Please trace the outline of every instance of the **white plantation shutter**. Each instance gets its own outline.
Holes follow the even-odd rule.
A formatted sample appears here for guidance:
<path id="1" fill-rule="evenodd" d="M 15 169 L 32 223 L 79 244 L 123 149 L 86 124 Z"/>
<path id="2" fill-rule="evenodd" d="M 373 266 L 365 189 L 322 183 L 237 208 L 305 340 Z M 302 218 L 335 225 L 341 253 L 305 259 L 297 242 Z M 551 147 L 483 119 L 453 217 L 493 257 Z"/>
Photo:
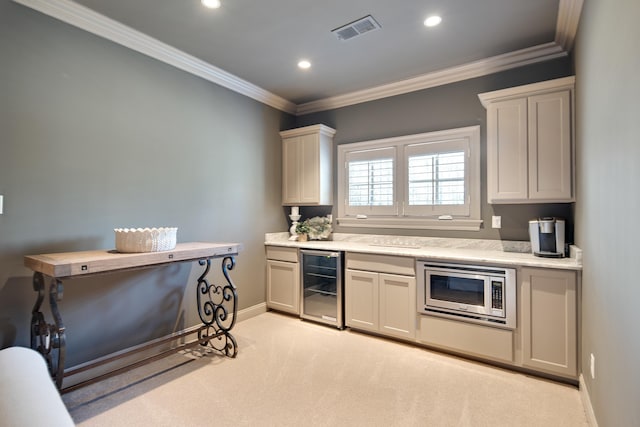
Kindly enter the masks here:
<path id="1" fill-rule="evenodd" d="M 396 214 L 395 185 L 396 148 L 386 148 L 348 152 L 345 158 L 346 178 L 346 210 L 348 215 L 383 215 Z"/>
<path id="2" fill-rule="evenodd" d="M 456 152 L 432 154 L 409 157 L 408 162 L 409 205 L 455 205 L 464 204 L 465 200 L 464 182 L 465 178 L 465 155 L 464 151 Z"/>
<path id="3" fill-rule="evenodd" d="M 468 182 L 468 171 L 469 147 L 468 140 L 460 139 L 409 145 L 405 149 L 405 159 L 407 172 L 406 189 L 407 199 L 404 205 L 404 215 L 468 215 L 469 211 Z"/>
<path id="4" fill-rule="evenodd" d="M 480 206 L 480 126 L 471 126 L 460 128 L 339 145 L 338 150 L 338 221 L 346 226 L 411 229 L 424 228 L 458 230 L 479 230 L 482 223 Z"/>
<path id="5" fill-rule="evenodd" d="M 348 202 L 350 206 L 389 206 L 393 204 L 393 160 L 392 158 L 367 161 L 355 161 L 349 163 L 349 200 Z"/>

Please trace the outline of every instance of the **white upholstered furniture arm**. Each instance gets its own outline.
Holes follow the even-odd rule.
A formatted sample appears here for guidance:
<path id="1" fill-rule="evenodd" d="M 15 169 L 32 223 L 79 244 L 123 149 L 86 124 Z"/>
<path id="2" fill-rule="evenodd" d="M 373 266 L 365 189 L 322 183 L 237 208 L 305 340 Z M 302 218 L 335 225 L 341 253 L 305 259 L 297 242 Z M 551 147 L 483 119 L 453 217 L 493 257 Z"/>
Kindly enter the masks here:
<path id="1" fill-rule="evenodd" d="M 44 359 L 38 352 L 24 347 L 11 347 L 0 350 L 0 425 L 8 427 L 30 427 L 40 426 L 59 427 L 74 426 L 74 423 L 63 402 L 58 391 L 55 386 L 49 373 Z"/>

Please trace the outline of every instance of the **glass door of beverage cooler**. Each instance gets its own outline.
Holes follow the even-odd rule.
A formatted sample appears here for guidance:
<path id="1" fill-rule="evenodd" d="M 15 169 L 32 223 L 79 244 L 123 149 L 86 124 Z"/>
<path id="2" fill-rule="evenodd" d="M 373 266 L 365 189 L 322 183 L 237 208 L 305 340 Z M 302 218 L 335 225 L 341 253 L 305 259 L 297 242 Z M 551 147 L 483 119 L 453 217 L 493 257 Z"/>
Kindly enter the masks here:
<path id="1" fill-rule="evenodd" d="M 301 250 L 302 261 L 301 279 L 302 287 L 302 309 L 301 317 L 335 326 L 341 329 L 344 327 L 343 320 L 342 284 L 341 259 L 341 253 L 337 252 Z"/>

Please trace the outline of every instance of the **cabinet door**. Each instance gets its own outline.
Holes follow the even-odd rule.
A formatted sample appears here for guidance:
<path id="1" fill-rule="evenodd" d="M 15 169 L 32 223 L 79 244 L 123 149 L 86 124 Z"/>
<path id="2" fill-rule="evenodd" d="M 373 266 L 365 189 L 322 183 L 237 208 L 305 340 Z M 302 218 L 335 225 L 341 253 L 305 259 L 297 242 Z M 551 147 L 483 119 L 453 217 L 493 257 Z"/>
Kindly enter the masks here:
<path id="1" fill-rule="evenodd" d="M 283 142 L 283 172 L 282 179 L 283 205 L 333 205 L 333 187 L 332 182 L 333 170 L 332 166 L 333 154 L 333 137 L 335 130 L 323 125 L 314 125 L 280 132 Z"/>
<path id="2" fill-rule="evenodd" d="M 300 190 L 299 201 L 301 204 L 320 203 L 320 143 L 318 134 L 303 135 L 299 139 L 299 152 L 298 175 Z"/>
<path id="3" fill-rule="evenodd" d="M 415 338 L 415 329 L 417 312 L 416 305 L 416 281 L 414 277 L 403 276 L 379 273 L 380 301 L 380 332 L 386 334 L 404 338 Z"/>
<path id="4" fill-rule="evenodd" d="M 493 102 L 487 109 L 487 175 L 488 197 L 489 203 L 496 203 L 518 200 L 526 200 L 528 196 L 527 145 L 527 102 L 525 98 Z"/>
<path id="5" fill-rule="evenodd" d="M 522 268 L 522 274 L 521 313 L 522 317 L 523 361 L 524 366 L 572 378 L 577 378 L 577 295 L 576 274 L 570 271 Z"/>
<path id="6" fill-rule="evenodd" d="M 379 328 L 379 277 L 378 273 L 362 271 L 352 270 L 347 269 L 345 273 L 345 322 L 347 326 L 377 332 Z"/>
<path id="7" fill-rule="evenodd" d="M 529 145 L 529 198 L 533 201 L 571 201 L 572 194 L 571 127 L 570 90 L 566 90 L 528 97 Z"/>
<path id="8" fill-rule="evenodd" d="M 427 315 L 419 315 L 419 329 L 417 333 L 419 341 L 434 346 L 480 357 L 510 364 L 514 364 L 514 332 L 510 330 L 487 326 L 451 319 Z"/>
<path id="9" fill-rule="evenodd" d="M 270 308 L 295 314 L 299 314 L 299 295 L 300 291 L 299 276 L 299 264 L 295 263 L 272 260 L 267 260 L 267 306 Z"/>
<path id="10" fill-rule="evenodd" d="M 320 201 L 320 142 L 318 134 L 310 134 L 296 137 L 287 138 L 283 139 L 283 204 L 318 204 Z"/>
<path id="11" fill-rule="evenodd" d="M 282 151 L 283 149 L 283 161 L 282 168 L 283 172 L 282 179 L 282 190 L 283 204 L 296 204 L 300 202 L 300 191 L 301 183 L 298 178 L 299 170 L 299 142 L 300 136 L 283 139 Z"/>

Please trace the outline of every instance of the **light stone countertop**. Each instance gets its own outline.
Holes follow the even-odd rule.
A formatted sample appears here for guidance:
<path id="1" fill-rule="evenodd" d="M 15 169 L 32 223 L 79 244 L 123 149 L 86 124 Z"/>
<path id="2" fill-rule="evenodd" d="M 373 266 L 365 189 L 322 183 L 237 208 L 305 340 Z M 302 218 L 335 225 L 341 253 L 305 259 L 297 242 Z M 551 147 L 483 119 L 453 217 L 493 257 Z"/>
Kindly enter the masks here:
<path id="1" fill-rule="evenodd" d="M 427 259 L 437 261 L 448 261 L 488 263 L 506 266 L 519 266 L 549 268 L 569 270 L 582 270 L 582 250 L 574 246 L 570 246 L 570 257 L 561 259 L 536 257 L 531 252 L 530 242 L 471 239 L 443 238 L 334 233 L 331 240 L 299 242 L 289 240 L 289 232 L 267 233 L 265 237 L 265 245 L 291 247 L 306 249 L 353 252 L 413 257 L 417 259 Z"/>

